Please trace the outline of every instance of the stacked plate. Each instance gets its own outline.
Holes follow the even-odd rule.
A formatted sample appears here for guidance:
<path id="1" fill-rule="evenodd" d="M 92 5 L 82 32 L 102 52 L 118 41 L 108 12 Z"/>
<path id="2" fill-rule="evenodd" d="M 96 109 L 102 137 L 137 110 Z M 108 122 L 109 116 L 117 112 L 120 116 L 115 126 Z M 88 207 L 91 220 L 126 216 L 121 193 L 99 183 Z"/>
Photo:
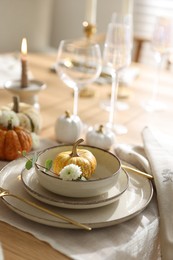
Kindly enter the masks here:
<path id="1" fill-rule="evenodd" d="M 62 196 L 51 192 L 42 187 L 40 184 L 34 169 L 28 170 L 24 169 L 21 175 L 24 186 L 30 195 L 43 202 L 52 205 L 59 207 L 65 208 L 76 209 L 85 209 L 96 208 L 108 205 L 114 202 L 124 193 L 128 186 L 129 180 L 128 174 L 124 171 L 122 171 L 119 177 L 118 183 L 106 192 L 98 196 L 89 197 L 83 198 L 75 198 Z"/>
<path id="2" fill-rule="evenodd" d="M 71 198 L 52 193 L 41 186 L 37 178 L 34 168 L 28 171 L 25 168 L 26 159 L 22 158 L 11 162 L 1 170 L 0 177 L 0 187 L 8 190 L 12 193 L 19 196 L 30 200 L 56 213 L 60 213 L 81 223 L 88 225 L 92 228 L 99 228 L 117 224 L 127 220 L 133 217 L 143 210 L 149 203 L 153 194 L 153 188 L 151 182 L 147 178 L 121 170 L 118 181 L 114 187 L 101 195 L 88 198 Z M 48 214 L 43 212 L 12 197 L 4 196 L 2 199 L 5 204 L 14 211 L 28 219 L 43 224 L 63 228 L 76 228 L 75 226 Z"/>

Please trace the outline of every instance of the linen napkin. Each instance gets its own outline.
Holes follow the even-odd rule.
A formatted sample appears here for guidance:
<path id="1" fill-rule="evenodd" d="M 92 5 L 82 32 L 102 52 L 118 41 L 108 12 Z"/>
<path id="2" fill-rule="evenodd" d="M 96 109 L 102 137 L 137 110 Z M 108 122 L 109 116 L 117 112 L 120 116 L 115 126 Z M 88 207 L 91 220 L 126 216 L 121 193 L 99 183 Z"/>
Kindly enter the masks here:
<path id="1" fill-rule="evenodd" d="M 159 132 L 153 131 L 147 127 L 142 131 L 143 147 L 138 147 L 126 145 L 120 145 L 115 148 L 115 152 L 122 160 L 126 161 L 147 172 L 153 174 L 157 194 L 157 198 L 160 220 L 160 234 L 161 254 L 163 260 L 173 260 L 173 205 L 172 201 L 173 195 L 173 139 L 169 136 Z"/>

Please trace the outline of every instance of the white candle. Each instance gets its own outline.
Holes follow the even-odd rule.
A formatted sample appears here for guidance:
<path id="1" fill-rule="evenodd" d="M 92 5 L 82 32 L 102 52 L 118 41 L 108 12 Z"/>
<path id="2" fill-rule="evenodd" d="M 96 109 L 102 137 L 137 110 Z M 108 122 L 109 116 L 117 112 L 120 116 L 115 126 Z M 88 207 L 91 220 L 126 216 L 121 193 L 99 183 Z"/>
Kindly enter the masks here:
<path id="1" fill-rule="evenodd" d="M 22 65 L 21 72 L 21 87 L 23 88 L 27 87 L 28 83 L 27 72 L 27 43 L 26 38 L 23 38 L 21 48 L 21 67 Z"/>
<path id="2" fill-rule="evenodd" d="M 86 15 L 85 19 L 89 24 L 96 25 L 96 20 L 97 4 L 97 0 L 86 0 Z"/>
<path id="3" fill-rule="evenodd" d="M 132 14 L 133 12 L 133 0 L 123 0 L 122 5 L 122 13 L 125 14 Z"/>

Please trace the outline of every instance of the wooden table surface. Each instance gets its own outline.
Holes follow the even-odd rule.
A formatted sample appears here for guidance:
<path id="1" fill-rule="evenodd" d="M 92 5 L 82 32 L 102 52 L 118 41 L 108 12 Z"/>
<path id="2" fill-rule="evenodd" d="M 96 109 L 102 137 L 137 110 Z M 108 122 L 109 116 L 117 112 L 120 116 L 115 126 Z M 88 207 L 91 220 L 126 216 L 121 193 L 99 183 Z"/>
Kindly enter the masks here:
<path id="1" fill-rule="evenodd" d="M 146 112 L 141 105 L 143 101 L 146 101 L 151 95 L 151 89 L 154 83 L 154 78 L 155 74 L 154 69 L 138 64 L 132 66 L 139 69 L 139 76 L 124 90 L 128 95 L 128 97 L 120 100 L 129 104 L 129 109 L 124 111 L 117 111 L 116 114 L 115 122 L 123 124 L 128 128 L 128 132 L 126 135 L 116 136 L 116 143 L 126 143 L 142 145 L 141 132 L 144 126 L 153 126 L 163 130 L 168 133 L 171 133 L 171 127 L 173 127 L 172 115 L 173 111 L 173 107 L 172 103 L 173 97 L 173 77 L 170 72 L 164 71 L 161 74 L 160 89 L 160 96 L 162 100 L 166 102 L 169 108 L 169 110 L 152 113 Z M 47 87 L 45 90 L 39 93 L 39 100 L 43 122 L 42 132 L 40 133 L 41 137 L 55 140 L 54 128 L 56 119 L 67 110 L 72 111 L 73 103 L 73 94 L 72 89 L 68 88 L 60 80 L 56 74 L 51 72 L 50 68 L 56 59 L 55 55 L 41 54 L 30 54 L 28 58 L 29 62 L 29 67 L 35 78 L 46 83 Z M 0 222 L 0 241 L 3 249 L 5 260 L 25 260 L 55 259 L 64 260 L 69 258 L 56 251 L 47 244 L 37 239 L 31 235 L 15 228 L 5 223 Z M 94 84 L 89 87 L 95 90 L 95 95 L 91 98 L 79 98 L 79 115 L 83 121 L 88 125 L 103 124 L 107 122 L 109 113 L 101 108 L 100 103 L 103 100 L 109 98 L 111 88 L 110 85 L 102 85 Z M 0 106 L 11 102 L 12 94 L 3 89 L 0 89 Z M 42 256 L 44 252 L 44 259 Z"/>

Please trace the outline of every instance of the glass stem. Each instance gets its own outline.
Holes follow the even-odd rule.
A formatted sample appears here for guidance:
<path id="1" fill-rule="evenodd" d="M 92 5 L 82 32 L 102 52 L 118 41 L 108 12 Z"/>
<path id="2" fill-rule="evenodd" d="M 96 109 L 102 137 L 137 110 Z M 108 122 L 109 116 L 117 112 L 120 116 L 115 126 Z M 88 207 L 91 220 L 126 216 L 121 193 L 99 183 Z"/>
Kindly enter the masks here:
<path id="1" fill-rule="evenodd" d="M 74 98 L 73 109 L 73 113 L 74 115 L 78 115 L 78 99 L 79 93 L 78 88 L 74 88 Z"/>
<path id="2" fill-rule="evenodd" d="M 159 89 L 160 78 L 161 70 L 162 60 L 162 56 L 161 54 L 157 61 L 156 73 L 154 85 L 152 93 L 151 103 L 155 103 L 156 101 L 156 99 L 158 95 Z"/>
<path id="3" fill-rule="evenodd" d="M 111 128 L 113 128 L 114 121 L 114 117 L 115 107 L 117 99 L 118 93 L 118 72 L 117 72 L 114 70 L 111 75 L 112 77 L 112 81 L 111 96 L 110 110 L 109 117 L 109 122 L 108 122 Z"/>

